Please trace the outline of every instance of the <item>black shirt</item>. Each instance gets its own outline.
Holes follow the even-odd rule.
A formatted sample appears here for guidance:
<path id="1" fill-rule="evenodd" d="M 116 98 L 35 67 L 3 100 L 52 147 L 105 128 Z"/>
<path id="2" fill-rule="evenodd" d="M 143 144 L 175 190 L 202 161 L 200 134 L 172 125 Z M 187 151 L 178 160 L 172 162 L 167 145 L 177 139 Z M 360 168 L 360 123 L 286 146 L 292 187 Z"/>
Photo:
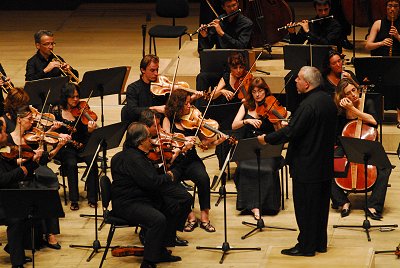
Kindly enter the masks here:
<path id="1" fill-rule="evenodd" d="M 30 81 L 39 79 L 55 77 L 58 77 L 63 75 L 60 69 L 58 68 L 53 68 L 50 72 L 46 73 L 43 71 L 52 60 L 53 60 L 54 56 L 52 55 L 50 56 L 48 60 L 47 60 L 40 54 L 39 49 L 36 54 L 33 56 L 27 61 L 25 79 L 26 81 Z M 77 71 L 71 68 L 71 70 L 74 74 L 74 75 L 78 77 L 79 75 Z M 57 55 L 61 60 L 65 62 L 64 59 Z"/>
<path id="2" fill-rule="evenodd" d="M 386 38 L 390 37 L 389 33 L 391 26 L 391 21 L 390 21 L 386 18 L 381 20 L 381 26 L 374 41 L 374 42 L 378 42 L 382 41 Z M 371 51 L 371 56 L 389 56 L 389 47 L 387 46 L 382 46 L 376 49 L 372 50 Z M 393 38 L 393 42 L 392 53 L 393 56 L 399 56 L 400 54 L 400 42 L 395 38 Z M 395 27 L 400 30 L 400 18 L 393 22 Z"/>
<path id="3" fill-rule="evenodd" d="M 272 144 L 281 144 L 289 141 L 289 144 L 286 159 L 290 167 L 290 171 L 292 178 L 298 182 L 307 183 L 320 182 L 333 179 L 333 152 L 336 135 L 335 133 L 337 114 L 337 109 L 331 97 L 319 88 L 316 88 L 305 94 L 305 98 L 300 104 L 289 123 L 289 125 L 275 132 L 268 134 L 265 138 L 266 142 Z"/>
<path id="4" fill-rule="evenodd" d="M 217 34 L 214 28 L 209 28 L 208 35 L 204 38 L 199 34 L 198 50 L 209 49 L 216 45 L 216 49 L 242 49 L 251 48 L 250 40 L 252 32 L 253 23 L 250 19 L 239 13 L 232 21 L 224 20 L 219 22 L 224 33 L 222 37 Z M 224 14 L 219 17 L 226 16 L 226 14 Z"/>
<path id="5" fill-rule="evenodd" d="M 4 111 L 4 105 L 3 101 L 4 102 L 3 94 L 1 91 L 0 96 L 0 116 L 3 115 Z M 6 78 L 7 76 L 1 64 L 0 65 L 0 70 L 1 74 L 5 76 Z"/>

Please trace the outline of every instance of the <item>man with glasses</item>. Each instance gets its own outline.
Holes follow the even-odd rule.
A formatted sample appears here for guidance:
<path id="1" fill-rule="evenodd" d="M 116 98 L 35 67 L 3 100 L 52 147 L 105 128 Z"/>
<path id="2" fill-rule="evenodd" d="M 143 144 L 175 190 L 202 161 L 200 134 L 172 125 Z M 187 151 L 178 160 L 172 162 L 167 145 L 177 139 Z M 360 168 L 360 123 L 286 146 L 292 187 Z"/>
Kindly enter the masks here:
<path id="1" fill-rule="evenodd" d="M 56 44 L 54 40 L 54 36 L 52 32 L 47 30 L 40 30 L 34 34 L 35 45 L 37 49 L 37 53 L 33 56 L 27 61 L 25 79 L 27 81 L 60 76 L 64 75 L 63 72 L 67 73 L 69 69 L 74 75 L 78 77 L 78 72 L 69 66 L 71 65 L 66 64 L 63 58 L 57 55 L 57 56 L 62 62 L 55 60 L 55 55 L 53 52 L 54 47 Z"/>
<path id="2" fill-rule="evenodd" d="M 208 25 L 210 27 L 204 27 L 199 33 L 198 50 L 209 49 L 215 45 L 218 50 L 218 48 L 225 49 L 242 49 L 251 48 L 250 39 L 252 32 L 252 28 L 253 24 L 251 20 L 240 13 L 221 22 L 220 17 L 226 16 L 231 14 L 239 9 L 239 5 L 238 0 L 221 0 L 222 8 L 226 14 L 222 14 L 219 18 L 214 20 Z"/>
<path id="3" fill-rule="evenodd" d="M 392 49 L 392 56 L 400 56 L 400 36 L 398 30 L 400 27 L 399 10 L 400 0 L 386 0 L 386 10 L 387 14 L 385 18 L 375 21 L 371 28 L 371 30 L 366 43 L 365 48 L 371 51 L 371 56 L 389 56 L 389 50 Z M 390 109 L 397 108 L 397 128 L 400 128 L 400 102 L 399 89 L 395 87 L 391 89 L 385 89 L 385 92 L 390 92 L 392 96 L 385 96 L 385 109 Z"/>

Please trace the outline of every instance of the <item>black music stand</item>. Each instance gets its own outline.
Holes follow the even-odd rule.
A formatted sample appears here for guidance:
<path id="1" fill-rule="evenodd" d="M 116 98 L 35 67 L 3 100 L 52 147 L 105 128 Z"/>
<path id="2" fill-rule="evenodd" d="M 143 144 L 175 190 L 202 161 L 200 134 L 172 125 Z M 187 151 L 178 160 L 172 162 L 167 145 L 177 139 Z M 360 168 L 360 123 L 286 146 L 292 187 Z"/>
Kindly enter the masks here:
<path id="1" fill-rule="evenodd" d="M 254 226 L 255 228 L 240 238 L 242 239 L 246 238 L 252 234 L 257 231 L 261 231 L 265 228 L 269 228 L 287 230 L 295 231 L 298 229 L 280 227 L 270 226 L 265 226 L 262 216 L 261 186 L 261 172 L 260 168 L 261 164 L 261 159 L 268 158 L 280 157 L 283 148 L 283 144 L 275 145 L 261 145 L 258 141 L 257 137 L 253 138 L 239 140 L 235 151 L 231 161 L 241 161 L 253 159 L 256 157 L 257 161 L 258 196 L 259 207 L 260 213 L 260 218 L 258 219 L 256 224 L 243 221 L 242 224 L 247 225 Z"/>
<path id="2" fill-rule="evenodd" d="M 368 165 L 373 165 L 379 168 L 391 168 L 392 166 L 387 156 L 381 143 L 376 141 L 372 141 L 360 139 L 341 136 L 339 139 L 347 157 L 348 161 L 355 163 L 364 164 L 365 176 L 365 189 L 367 189 Z M 369 230 L 370 228 L 379 227 L 390 227 L 395 228 L 399 226 L 397 224 L 391 225 L 378 225 L 372 226 L 369 221 L 367 212 L 368 208 L 368 203 L 367 190 L 365 190 L 365 206 L 364 210 L 365 218 L 361 226 L 353 225 L 333 225 L 333 228 L 347 227 L 354 228 L 363 228 L 366 233 L 368 241 L 371 241 Z"/>
<path id="3" fill-rule="evenodd" d="M 124 89 L 127 78 L 129 74 L 130 68 L 129 66 L 122 66 L 120 67 L 116 67 L 104 69 L 89 71 L 85 73 L 82 80 L 79 85 L 80 87 L 80 98 L 88 98 L 91 93 L 91 97 L 96 97 L 100 96 L 101 102 L 101 126 L 104 127 L 104 96 L 109 95 L 116 94 L 120 93 L 122 89 Z"/>
<path id="4" fill-rule="evenodd" d="M 80 155 L 81 157 L 91 155 L 93 155 L 93 159 L 88 169 L 87 175 L 89 174 L 91 169 L 94 162 L 97 158 L 100 148 L 103 152 L 103 159 L 102 172 L 103 176 L 107 177 L 106 154 L 106 150 L 115 148 L 119 146 L 124 135 L 127 127 L 127 123 L 123 122 L 113 124 L 99 128 L 94 130 L 90 137 L 88 142 L 84 150 Z M 97 206 L 95 206 L 95 239 L 91 246 L 85 245 L 70 245 L 71 248 L 92 248 L 93 250 L 89 257 L 88 257 L 86 261 L 89 262 L 99 251 L 102 247 L 98 238 L 97 217 L 98 219 Z M 98 189 L 99 181 L 95 179 L 95 188 Z M 92 215 L 79 214 L 81 217 L 92 216 Z M 96 204 L 97 202 L 97 194 L 96 196 Z"/>
<path id="5" fill-rule="evenodd" d="M 25 83 L 24 89 L 29 96 L 30 100 L 29 104 L 33 105 L 34 107 L 41 108 L 45 101 L 48 92 L 50 89 L 50 93 L 46 104 L 50 104 L 55 105 L 59 104 L 60 94 L 62 88 L 69 80 L 69 76 L 63 76 L 59 77 L 47 78 L 37 80 L 29 81 Z"/>
<path id="6" fill-rule="evenodd" d="M 223 175 L 223 172 L 226 168 L 231 158 L 231 154 L 233 153 L 235 146 L 232 145 L 232 146 L 229 151 L 225 161 L 222 169 L 221 170 L 220 178 L 221 180 L 223 192 L 224 208 L 224 241 L 221 247 L 209 247 L 197 246 L 196 249 L 202 249 L 221 250 L 222 252 L 222 256 L 219 262 L 221 264 L 222 264 L 224 260 L 226 255 L 232 250 L 238 251 L 243 250 L 261 250 L 261 248 L 260 247 L 240 248 L 231 247 L 227 239 L 227 224 L 226 203 L 226 176 Z"/>
<path id="7" fill-rule="evenodd" d="M 32 262 L 32 267 L 35 267 L 35 229 L 34 225 L 36 219 L 57 218 L 65 217 L 65 215 L 61 205 L 61 201 L 59 195 L 58 190 L 52 189 L 0 189 L 0 199 L 7 218 L 27 219 L 31 222 Z"/>
<path id="8" fill-rule="evenodd" d="M 249 51 L 245 49 L 205 49 L 199 52 L 200 58 L 200 72 L 206 72 L 217 73 L 221 74 L 226 70 L 230 70 L 227 61 L 228 57 L 233 53 L 237 52 L 242 54 L 244 58 L 246 69 L 250 68 L 251 66 L 249 58 Z"/>
<path id="9" fill-rule="evenodd" d="M 322 71 L 324 67 L 324 62 L 329 52 L 334 47 L 327 45 L 310 45 L 294 44 L 290 44 L 283 47 L 284 57 L 284 70 L 298 70 L 304 66 L 313 66 Z"/>

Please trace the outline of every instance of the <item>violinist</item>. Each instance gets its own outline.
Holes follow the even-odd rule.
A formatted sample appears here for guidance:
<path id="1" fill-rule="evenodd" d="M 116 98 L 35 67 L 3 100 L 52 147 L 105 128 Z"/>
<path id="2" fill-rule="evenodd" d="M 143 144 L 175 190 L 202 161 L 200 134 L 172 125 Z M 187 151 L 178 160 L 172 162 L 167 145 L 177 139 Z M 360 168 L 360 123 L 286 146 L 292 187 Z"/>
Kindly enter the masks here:
<path id="1" fill-rule="evenodd" d="M 281 126 L 277 123 L 273 124 L 266 118 L 262 118 L 256 111 L 259 103 L 265 100 L 267 96 L 272 95 L 268 86 L 262 78 L 257 77 L 251 82 L 245 102 L 241 106 L 232 124 L 232 130 L 240 130 L 239 138 L 248 138 L 255 137 L 262 134 L 267 134 L 272 132 Z M 260 212 L 258 206 L 258 196 L 254 194 L 258 192 L 257 162 L 254 158 L 253 160 L 242 161 L 239 163 L 235 173 L 235 182 L 238 194 L 237 199 L 237 209 L 243 214 L 252 212 L 256 221 L 260 218 Z M 261 185 L 262 189 L 262 196 L 260 200 L 262 201 L 263 214 L 278 214 L 280 207 L 280 190 L 279 175 L 278 171 L 281 158 L 273 158 L 269 159 L 262 159 L 261 167 L 262 177 Z"/>
<path id="2" fill-rule="evenodd" d="M 308 20 L 302 20 L 300 23 L 301 28 L 297 33 L 294 27 L 288 29 L 290 37 L 290 43 L 295 44 L 303 44 L 306 40 L 309 44 L 320 45 L 336 45 L 340 53 L 342 51 L 341 42 L 341 27 L 338 21 L 334 18 L 317 21 L 310 24 Z M 313 3 L 316 14 L 315 20 L 316 19 L 327 17 L 330 15 L 331 7 L 331 0 L 314 0 Z M 291 22 L 286 26 L 291 26 L 295 23 Z"/>
<path id="3" fill-rule="evenodd" d="M 339 110 L 338 121 L 337 136 L 342 135 L 342 131 L 347 123 L 358 118 L 362 119 L 362 122 L 377 129 L 377 112 L 376 112 L 373 100 L 369 99 L 365 101 L 364 111 L 360 111 L 360 92 L 352 80 L 343 79 L 339 82 L 337 94 L 335 98 L 336 104 Z M 367 213 L 373 220 L 381 220 L 384 205 L 388 182 L 391 171 L 390 169 L 382 169 L 378 168 L 376 181 L 372 189 L 372 193 L 368 199 L 368 208 Z M 345 217 L 350 214 L 351 204 L 344 190 L 340 187 L 333 180 L 332 185 L 332 193 L 331 195 L 333 208 L 341 208 L 341 216 Z M 335 156 L 344 156 L 343 149 L 339 146 L 335 151 Z"/>
<path id="4" fill-rule="evenodd" d="M 3 77 L 0 77 L 0 87 L 6 86 L 6 83 L 10 81 L 10 80 L 9 76 L 8 78 L 1 64 L 0 65 L 0 73 L 5 76 Z M 1 92 L 0 97 L 0 116 L 3 115 L 4 111 L 4 101 L 3 92 Z M 4 81 L 3 79 L 4 78 Z"/>
<path id="5" fill-rule="evenodd" d="M 65 123 L 65 124 L 75 126 L 76 132 L 71 134 L 66 127 L 62 126 L 57 131 L 60 133 L 70 134 L 72 139 L 73 140 L 85 144 L 88 140 L 91 133 L 96 129 L 97 125 L 95 121 L 88 121 L 87 125 L 84 124 L 82 118 L 84 117 L 85 109 L 79 109 L 88 104 L 85 101 L 83 106 L 80 100 L 79 89 L 74 83 L 67 83 L 62 87 L 60 99 L 60 105 L 53 107 L 52 112 L 55 116 L 56 120 Z M 77 162 L 85 162 L 89 167 L 94 156 L 79 157 L 79 153 L 84 149 L 78 149 L 71 144 L 68 144 L 61 149 L 59 158 L 62 159 L 62 168 L 68 180 L 69 198 L 71 202 L 70 207 L 71 210 L 79 210 L 79 205 L 78 171 Z M 87 185 L 87 197 L 89 206 L 93 208 L 97 206 L 96 199 L 97 191 L 95 182 L 98 178 L 98 169 L 97 162 L 94 161 L 92 168 L 89 172 L 86 183 Z M 93 113 L 91 110 L 89 114 Z"/>
<path id="6" fill-rule="evenodd" d="M 191 232 L 200 225 L 201 228 L 208 232 L 215 232 L 215 227 L 211 224 L 209 216 L 210 204 L 210 179 L 208 175 L 204 164 L 198 155 L 194 146 L 196 130 L 186 129 L 183 124 L 184 122 L 183 117 L 191 112 L 191 99 L 190 94 L 187 92 L 179 89 L 174 91 L 166 105 L 166 116 L 163 122 L 163 128 L 166 132 L 175 133 L 183 133 L 188 141 L 182 149 L 180 156 L 176 159 L 174 163 L 182 167 L 183 171 L 182 177 L 193 181 L 198 186 L 198 191 L 201 214 L 199 223 L 193 211 L 189 214 L 187 223 L 185 227 L 184 231 Z M 215 139 L 198 136 L 204 145 L 217 145 L 227 139 L 224 135 L 215 140 Z"/>
<path id="7" fill-rule="evenodd" d="M 55 60 L 56 58 L 53 50 L 56 45 L 54 35 L 51 31 L 45 30 L 40 30 L 34 34 L 34 38 L 35 46 L 37 50 L 36 54 L 34 55 L 27 61 L 26 68 L 25 80 L 29 81 L 46 78 L 63 76 L 63 72 L 66 73 L 70 71 L 77 77 L 80 74 L 75 70 L 68 64 L 59 56 L 57 56 L 62 62 Z"/>
<path id="8" fill-rule="evenodd" d="M 174 182 L 180 178 L 182 172 L 177 168 L 173 168 L 165 174 L 159 174 L 146 155 L 152 147 L 150 139 L 150 134 L 147 127 L 141 123 L 135 122 L 128 127 L 125 143 L 122 151 L 114 155 L 111 161 L 111 170 L 113 179 L 111 191 L 112 191 L 112 202 L 113 210 L 119 218 L 120 217 L 133 224 L 141 224 L 146 227 L 144 251 L 144 255 L 141 268 L 152 268 L 156 267 L 156 263 L 163 262 L 176 262 L 181 260 L 181 257 L 172 255 L 167 251 L 166 247 L 175 246 L 176 232 L 177 229 L 183 229 L 186 217 L 190 210 L 191 199 L 189 194 Z M 171 201 L 171 197 L 175 194 L 182 196 L 186 196 L 186 201 L 179 206 L 173 206 L 165 200 Z"/>
<path id="9" fill-rule="evenodd" d="M 17 111 L 20 107 L 29 105 L 28 104 L 30 99 L 28 94 L 24 91 L 24 89 L 19 87 L 15 87 L 13 90 L 9 91 L 4 101 L 4 113 L 3 117 L 5 124 L 7 133 L 11 133 L 15 128 L 17 116 Z"/>
<path id="10" fill-rule="evenodd" d="M 391 50 L 393 56 L 400 56 L 400 36 L 398 31 L 400 28 L 399 12 L 400 0 L 386 0 L 386 17 L 376 21 L 373 24 L 365 46 L 366 49 L 371 51 L 371 56 L 389 56 L 389 51 Z M 385 87 L 385 110 L 393 109 L 397 109 L 397 128 L 400 128 L 400 97 L 398 87 Z"/>
<path id="11" fill-rule="evenodd" d="M 140 114 L 144 109 L 150 109 L 162 114 L 164 114 L 166 100 L 166 96 L 159 97 L 152 94 L 150 90 L 151 82 L 156 82 L 158 77 L 159 63 L 159 58 L 154 55 L 147 55 L 140 61 L 140 70 L 141 74 L 139 80 L 136 81 L 128 85 L 126 92 L 126 98 L 127 104 L 123 108 L 121 112 L 121 117 L 122 121 L 126 121 L 131 122 L 139 120 Z"/>
<path id="12" fill-rule="evenodd" d="M 200 32 L 198 42 L 198 50 L 209 49 L 214 47 L 214 44 L 217 49 L 242 49 L 251 48 L 250 40 L 252 32 L 253 22 L 241 13 L 228 18 L 220 22 L 220 18 L 235 12 L 239 9 L 239 4 L 238 0 L 221 0 L 222 9 L 226 12 L 211 22 L 208 27 L 204 27 Z"/>

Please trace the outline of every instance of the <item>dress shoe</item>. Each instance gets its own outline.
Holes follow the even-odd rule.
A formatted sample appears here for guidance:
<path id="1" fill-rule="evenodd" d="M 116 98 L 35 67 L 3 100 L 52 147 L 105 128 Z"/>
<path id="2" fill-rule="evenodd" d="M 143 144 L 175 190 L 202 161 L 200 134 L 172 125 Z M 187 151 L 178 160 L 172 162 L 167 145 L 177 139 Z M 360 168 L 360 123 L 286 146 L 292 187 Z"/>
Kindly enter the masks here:
<path id="1" fill-rule="evenodd" d="M 318 248 L 316 251 L 319 253 L 326 253 L 327 252 L 327 248 L 325 247 L 323 248 Z"/>
<path id="2" fill-rule="evenodd" d="M 24 256 L 24 264 L 30 262 L 32 262 L 32 258 L 27 256 Z M 4 246 L 4 251 L 9 254 L 10 254 L 9 247 L 9 246 L 7 243 L 5 247 Z M 16 267 L 18 267 L 17 265 Z"/>
<path id="3" fill-rule="evenodd" d="M 141 264 L 140 268 L 156 268 L 157 266 L 155 263 L 149 262 L 145 260 L 143 260 Z"/>
<path id="4" fill-rule="evenodd" d="M 306 253 L 302 252 L 295 246 L 295 247 L 288 249 L 283 249 L 281 252 L 281 254 L 285 255 L 294 256 L 309 256 L 307 257 L 315 256 L 315 252 Z"/>
<path id="5" fill-rule="evenodd" d="M 179 256 L 169 255 L 164 255 L 166 256 L 161 257 L 158 262 L 177 262 L 182 260 L 183 259 Z"/>
<path id="6" fill-rule="evenodd" d="M 52 244 L 48 242 L 47 241 L 46 246 L 49 248 L 59 250 L 61 249 L 61 246 L 58 242 L 54 244 Z"/>
<path id="7" fill-rule="evenodd" d="M 22 265 L 13 265 L 12 268 L 24 268 L 24 266 Z"/>
<path id="8" fill-rule="evenodd" d="M 354 46 L 347 38 L 343 40 L 342 41 L 342 47 L 346 49 L 351 50 L 355 47 Z"/>
<path id="9" fill-rule="evenodd" d="M 24 259 L 24 263 L 32 262 L 32 258 L 27 256 L 25 256 Z"/>
<path id="10" fill-rule="evenodd" d="M 177 246 L 188 246 L 188 242 L 189 243 L 187 240 L 181 239 L 177 236 L 176 236 L 174 245 Z"/>
<path id="11" fill-rule="evenodd" d="M 372 212 L 368 209 L 367 208 L 367 213 L 368 217 L 369 217 L 374 220 L 381 220 L 383 218 L 381 214 L 378 212 Z"/>
<path id="12" fill-rule="evenodd" d="M 351 209 L 351 205 L 346 209 L 342 209 L 340 213 L 341 213 L 341 217 L 343 218 L 349 216 Z"/>

